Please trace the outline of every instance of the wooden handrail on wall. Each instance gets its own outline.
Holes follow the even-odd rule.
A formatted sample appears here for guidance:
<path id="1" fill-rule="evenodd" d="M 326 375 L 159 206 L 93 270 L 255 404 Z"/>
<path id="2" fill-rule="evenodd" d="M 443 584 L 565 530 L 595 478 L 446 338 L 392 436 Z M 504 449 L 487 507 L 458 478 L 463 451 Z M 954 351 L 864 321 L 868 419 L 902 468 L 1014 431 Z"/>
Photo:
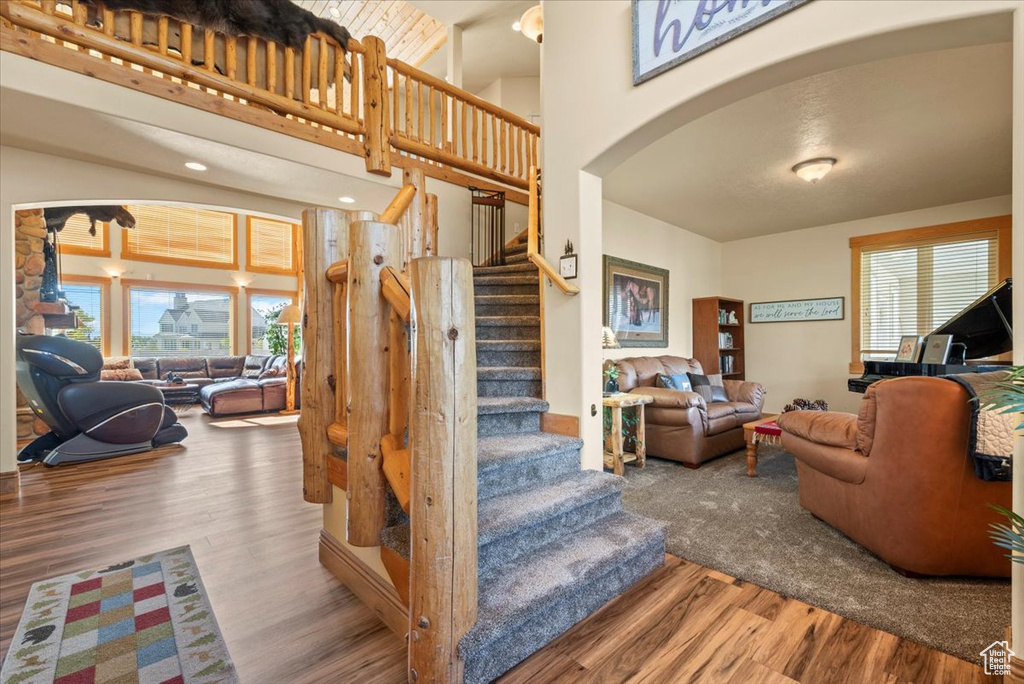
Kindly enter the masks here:
<path id="1" fill-rule="evenodd" d="M 102 2 L 88 5 L 82 0 L 58 4 L 52 0 L 2 0 L 0 13 L 6 20 L 0 30 L 0 48 L 127 87 L 363 156 L 369 172 L 390 177 L 393 164 L 454 182 L 487 184 L 453 172 L 457 170 L 525 191 L 530 167 L 538 165 L 539 126 L 398 60 L 387 57 L 384 41 L 372 36 L 349 42 L 347 55 L 331 37 L 313 33 L 299 50 L 257 37 L 234 37 L 199 28 L 173 18 L 105 8 Z"/>
<path id="2" fill-rule="evenodd" d="M 567 282 L 560 274 L 544 257 L 539 250 L 540 204 L 539 171 L 535 166 L 530 168 L 528 230 L 528 258 L 541 272 L 565 294 L 572 296 L 579 293 L 579 288 Z"/>

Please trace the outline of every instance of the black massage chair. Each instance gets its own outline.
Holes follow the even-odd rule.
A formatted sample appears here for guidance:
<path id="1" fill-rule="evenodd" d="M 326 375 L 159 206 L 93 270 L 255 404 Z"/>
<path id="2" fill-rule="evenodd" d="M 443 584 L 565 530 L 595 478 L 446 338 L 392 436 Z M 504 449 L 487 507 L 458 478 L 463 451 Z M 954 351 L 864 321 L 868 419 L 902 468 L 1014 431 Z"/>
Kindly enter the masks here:
<path id="1" fill-rule="evenodd" d="M 91 345 L 64 337 L 20 334 L 17 339 L 17 380 L 35 415 L 52 429 L 23 448 L 18 455 L 18 462 L 40 461 L 49 466 L 88 461 L 142 452 L 162 445 L 179 442 L 187 436 L 187 432 L 170 409 L 165 406 L 163 394 L 158 388 L 141 383 L 99 381 L 103 360 L 99 351 Z"/>

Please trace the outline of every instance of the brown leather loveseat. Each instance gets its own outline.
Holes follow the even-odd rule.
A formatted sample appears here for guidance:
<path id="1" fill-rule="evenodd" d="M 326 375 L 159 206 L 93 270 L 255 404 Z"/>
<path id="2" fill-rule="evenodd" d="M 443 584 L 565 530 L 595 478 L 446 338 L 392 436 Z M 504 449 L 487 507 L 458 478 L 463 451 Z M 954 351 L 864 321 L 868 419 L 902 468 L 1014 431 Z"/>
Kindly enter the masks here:
<path id="1" fill-rule="evenodd" d="M 928 575 L 1009 576 L 1011 566 L 1005 551 L 989 540 L 988 525 L 1000 519 L 988 504 L 1011 507 L 1011 482 L 983 481 L 976 476 L 968 450 L 971 405 L 968 393 L 954 381 L 929 377 L 908 377 L 877 382 L 868 388 L 857 416 L 848 413 L 803 411 L 786 413 L 779 417 L 783 446 L 796 457 L 801 507 L 838 529 L 895 568 L 906 573 Z"/>
<path id="2" fill-rule="evenodd" d="M 704 374 L 699 360 L 674 356 L 622 358 L 614 362 L 619 372 L 618 383 L 621 391 L 645 394 L 654 397 L 654 402 L 646 407 L 645 414 L 647 455 L 681 462 L 685 466 L 695 468 L 705 461 L 744 448 L 742 424 L 761 417 L 765 388 L 757 383 L 729 380 L 723 382 L 728 402 L 708 402 L 698 393 L 657 387 L 658 374 L 675 375 L 687 373 Z"/>

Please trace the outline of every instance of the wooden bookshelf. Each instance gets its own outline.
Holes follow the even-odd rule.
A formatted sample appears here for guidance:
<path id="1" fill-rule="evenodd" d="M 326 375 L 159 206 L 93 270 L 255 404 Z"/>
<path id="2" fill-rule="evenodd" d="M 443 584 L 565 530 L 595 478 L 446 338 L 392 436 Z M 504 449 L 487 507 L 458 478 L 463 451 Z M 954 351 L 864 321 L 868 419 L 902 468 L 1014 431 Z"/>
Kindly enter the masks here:
<path id="1" fill-rule="evenodd" d="M 722 374 L 725 379 L 745 380 L 744 341 L 744 301 L 722 297 L 706 297 L 693 300 L 692 336 L 693 340 L 693 355 L 701 364 L 706 374 Z M 735 314 L 736 323 L 720 322 L 719 311 Z M 725 346 L 725 341 L 719 334 L 731 335 L 732 346 Z M 732 368 L 722 368 L 730 363 Z"/>

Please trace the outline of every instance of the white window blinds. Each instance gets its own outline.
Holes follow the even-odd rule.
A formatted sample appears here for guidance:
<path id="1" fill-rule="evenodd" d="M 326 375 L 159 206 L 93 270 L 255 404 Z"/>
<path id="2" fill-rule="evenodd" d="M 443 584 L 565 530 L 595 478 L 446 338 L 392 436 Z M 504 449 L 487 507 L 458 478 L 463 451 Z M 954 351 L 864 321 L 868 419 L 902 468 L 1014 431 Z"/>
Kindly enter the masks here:
<path id="1" fill-rule="evenodd" d="M 123 246 L 124 258 L 212 266 L 232 267 L 236 262 L 235 239 L 235 215 L 231 213 L 186 207 L 147 205 L 132 205 L 127 208 L 136 217 L 136 228 L 124 232 L 126 239 Z"/>
<path id="2" fill-rule="evenodd" d="M 890 356 L 896 353 L 901 335 L 927 334 L 978 298 L 998 281 L 998 232 L 988 234 L 981 233 L 958 237 L 914 242 L 897 245 L 863 246 L 860 255 L 860 349 L 862 357 Z"/>

